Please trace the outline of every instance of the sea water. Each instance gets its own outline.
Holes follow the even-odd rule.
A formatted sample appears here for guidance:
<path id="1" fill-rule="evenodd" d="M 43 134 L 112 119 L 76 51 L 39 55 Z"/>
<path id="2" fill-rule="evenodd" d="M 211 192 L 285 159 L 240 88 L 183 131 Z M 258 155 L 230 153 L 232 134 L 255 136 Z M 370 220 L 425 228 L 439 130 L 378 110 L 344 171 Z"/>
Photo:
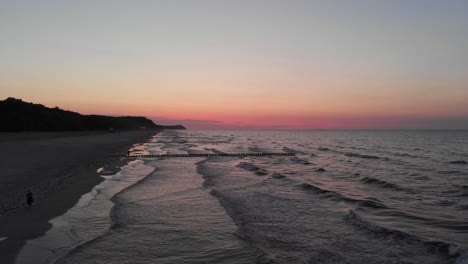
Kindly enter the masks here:
<path id="1" fill-rule="evenodd" d="M 139 180 L 126 185 L 111 185 L 117 192 L 112 192 L 112 206 L 105 206 L 94 196 L 89 199 L 87 217 L 93 219 L 93 214 L 103 217 L 102 209 L 108 208 L 108 223 L 96 229 L 79 228 L 87 221 L 69 221 L 81 238 L 77 239 L 58 256 L 57 263 L 468 263 L 468 131 L 192 131 L 165 131 L 156 135 L 151 141 L 140 146 L 136 154 L 174 154 L 272 152 L 292 152 L 296 156 L 232 157 L 206 157 L 143 159 L 120 172 L 119 181 L 139 175 Z M 29 245 L 47 245 L 47 241 L 57 239 L 57 226 L 63 228 L 63 221 L 56 220 L 58 224 L 38 242 L 30 241 Z M 35 255 L 22 253 L 23 259 Z M 80 219 L 72 214 L 68 219 Z M 109 201 L 109 195 L 103 199 Z"/>

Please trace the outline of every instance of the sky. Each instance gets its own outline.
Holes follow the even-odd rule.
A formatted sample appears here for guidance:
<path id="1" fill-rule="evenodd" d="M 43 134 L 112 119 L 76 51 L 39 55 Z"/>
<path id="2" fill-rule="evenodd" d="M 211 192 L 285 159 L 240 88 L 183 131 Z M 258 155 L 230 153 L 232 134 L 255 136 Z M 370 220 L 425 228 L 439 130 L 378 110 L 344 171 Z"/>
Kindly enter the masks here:
<path id="1" fill-rule="evenodd" d="M 261 1 L 257 0 L 215 1 L 194 0 L 146 1 L 0 1 L 0 100 L 10 97 L 87 114 L 126 115 L 143 115 L 161 124 L 182 124 L 194 129 L 468 129 L 468 1 L 462 0 L 387 0 Z"/>

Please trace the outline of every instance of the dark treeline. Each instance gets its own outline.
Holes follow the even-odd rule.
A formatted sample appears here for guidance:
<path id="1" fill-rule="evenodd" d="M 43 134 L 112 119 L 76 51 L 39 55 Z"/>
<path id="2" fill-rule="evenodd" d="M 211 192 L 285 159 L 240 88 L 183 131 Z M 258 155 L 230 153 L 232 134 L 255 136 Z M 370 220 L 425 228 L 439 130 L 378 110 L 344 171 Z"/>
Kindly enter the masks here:
<path id="1" fill-rule="evenodd" d="M 126 130 L 149 129 L 186 129 L 181 125 L 173 126 L 163 126 L 155 124 L 153 121 L 144 117 L 133 117 L 129 116 L 121 117 L 116 117 L 96 115 L 82 115 L 75 112 L 63 110 L 57 107 L 53 108 L 48 108 L 43 105 L 25 102 L 19 99 L 9 98 L 0 102 L 0 131 L 5 132 L 28 131 L 85 131 L 108 130 Z"/>

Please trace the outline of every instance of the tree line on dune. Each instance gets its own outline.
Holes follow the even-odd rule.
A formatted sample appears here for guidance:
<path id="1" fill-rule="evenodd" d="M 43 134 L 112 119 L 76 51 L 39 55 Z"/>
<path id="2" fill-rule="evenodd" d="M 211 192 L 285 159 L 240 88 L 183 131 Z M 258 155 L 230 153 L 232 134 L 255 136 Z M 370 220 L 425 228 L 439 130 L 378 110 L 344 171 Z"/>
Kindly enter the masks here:
<path id="1" fill-rule="evenodd" d="M 57 107 L 53 108 L 49 108 L 43 105 L 25 102 L 19 99 L 9 98 L 0 102 L 0 131 L 5 132 L 30 131 L 87 131 L 110 130 L 128 130 L 151 129 L 185 129 L 182 125 L 168 126 L 163 126 L 155 124 L 152 120 L 139 116 L 129 116 L 117 117 L 97 115 L 82 115 L 78 113 L 61 109 Z"/>

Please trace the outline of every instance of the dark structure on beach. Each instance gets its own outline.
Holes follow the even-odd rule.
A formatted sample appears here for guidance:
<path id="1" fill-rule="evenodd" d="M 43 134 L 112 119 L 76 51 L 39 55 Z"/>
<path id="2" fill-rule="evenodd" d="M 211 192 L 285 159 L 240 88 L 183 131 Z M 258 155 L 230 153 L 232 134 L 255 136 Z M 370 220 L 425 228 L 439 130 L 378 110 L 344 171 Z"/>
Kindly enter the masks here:
<path id="1" fill-rule="evenodd" d="M 111 130 L 128 130 L 151 129 L 185 129 L 182 125 L 168 126 L 157 125 L 151 120 L 144 117 L 138 117 L 130 116 L 118 117 L 95 115 L 82 115 L 75 112 L 63 110 L 57 107 L 53 108 L 48 108 L 43 105 L 25 102 L 19 99 L 9 98 L 0 102 L 0 132 L 7 132 L 30 131 L 88 131 Z"/>

